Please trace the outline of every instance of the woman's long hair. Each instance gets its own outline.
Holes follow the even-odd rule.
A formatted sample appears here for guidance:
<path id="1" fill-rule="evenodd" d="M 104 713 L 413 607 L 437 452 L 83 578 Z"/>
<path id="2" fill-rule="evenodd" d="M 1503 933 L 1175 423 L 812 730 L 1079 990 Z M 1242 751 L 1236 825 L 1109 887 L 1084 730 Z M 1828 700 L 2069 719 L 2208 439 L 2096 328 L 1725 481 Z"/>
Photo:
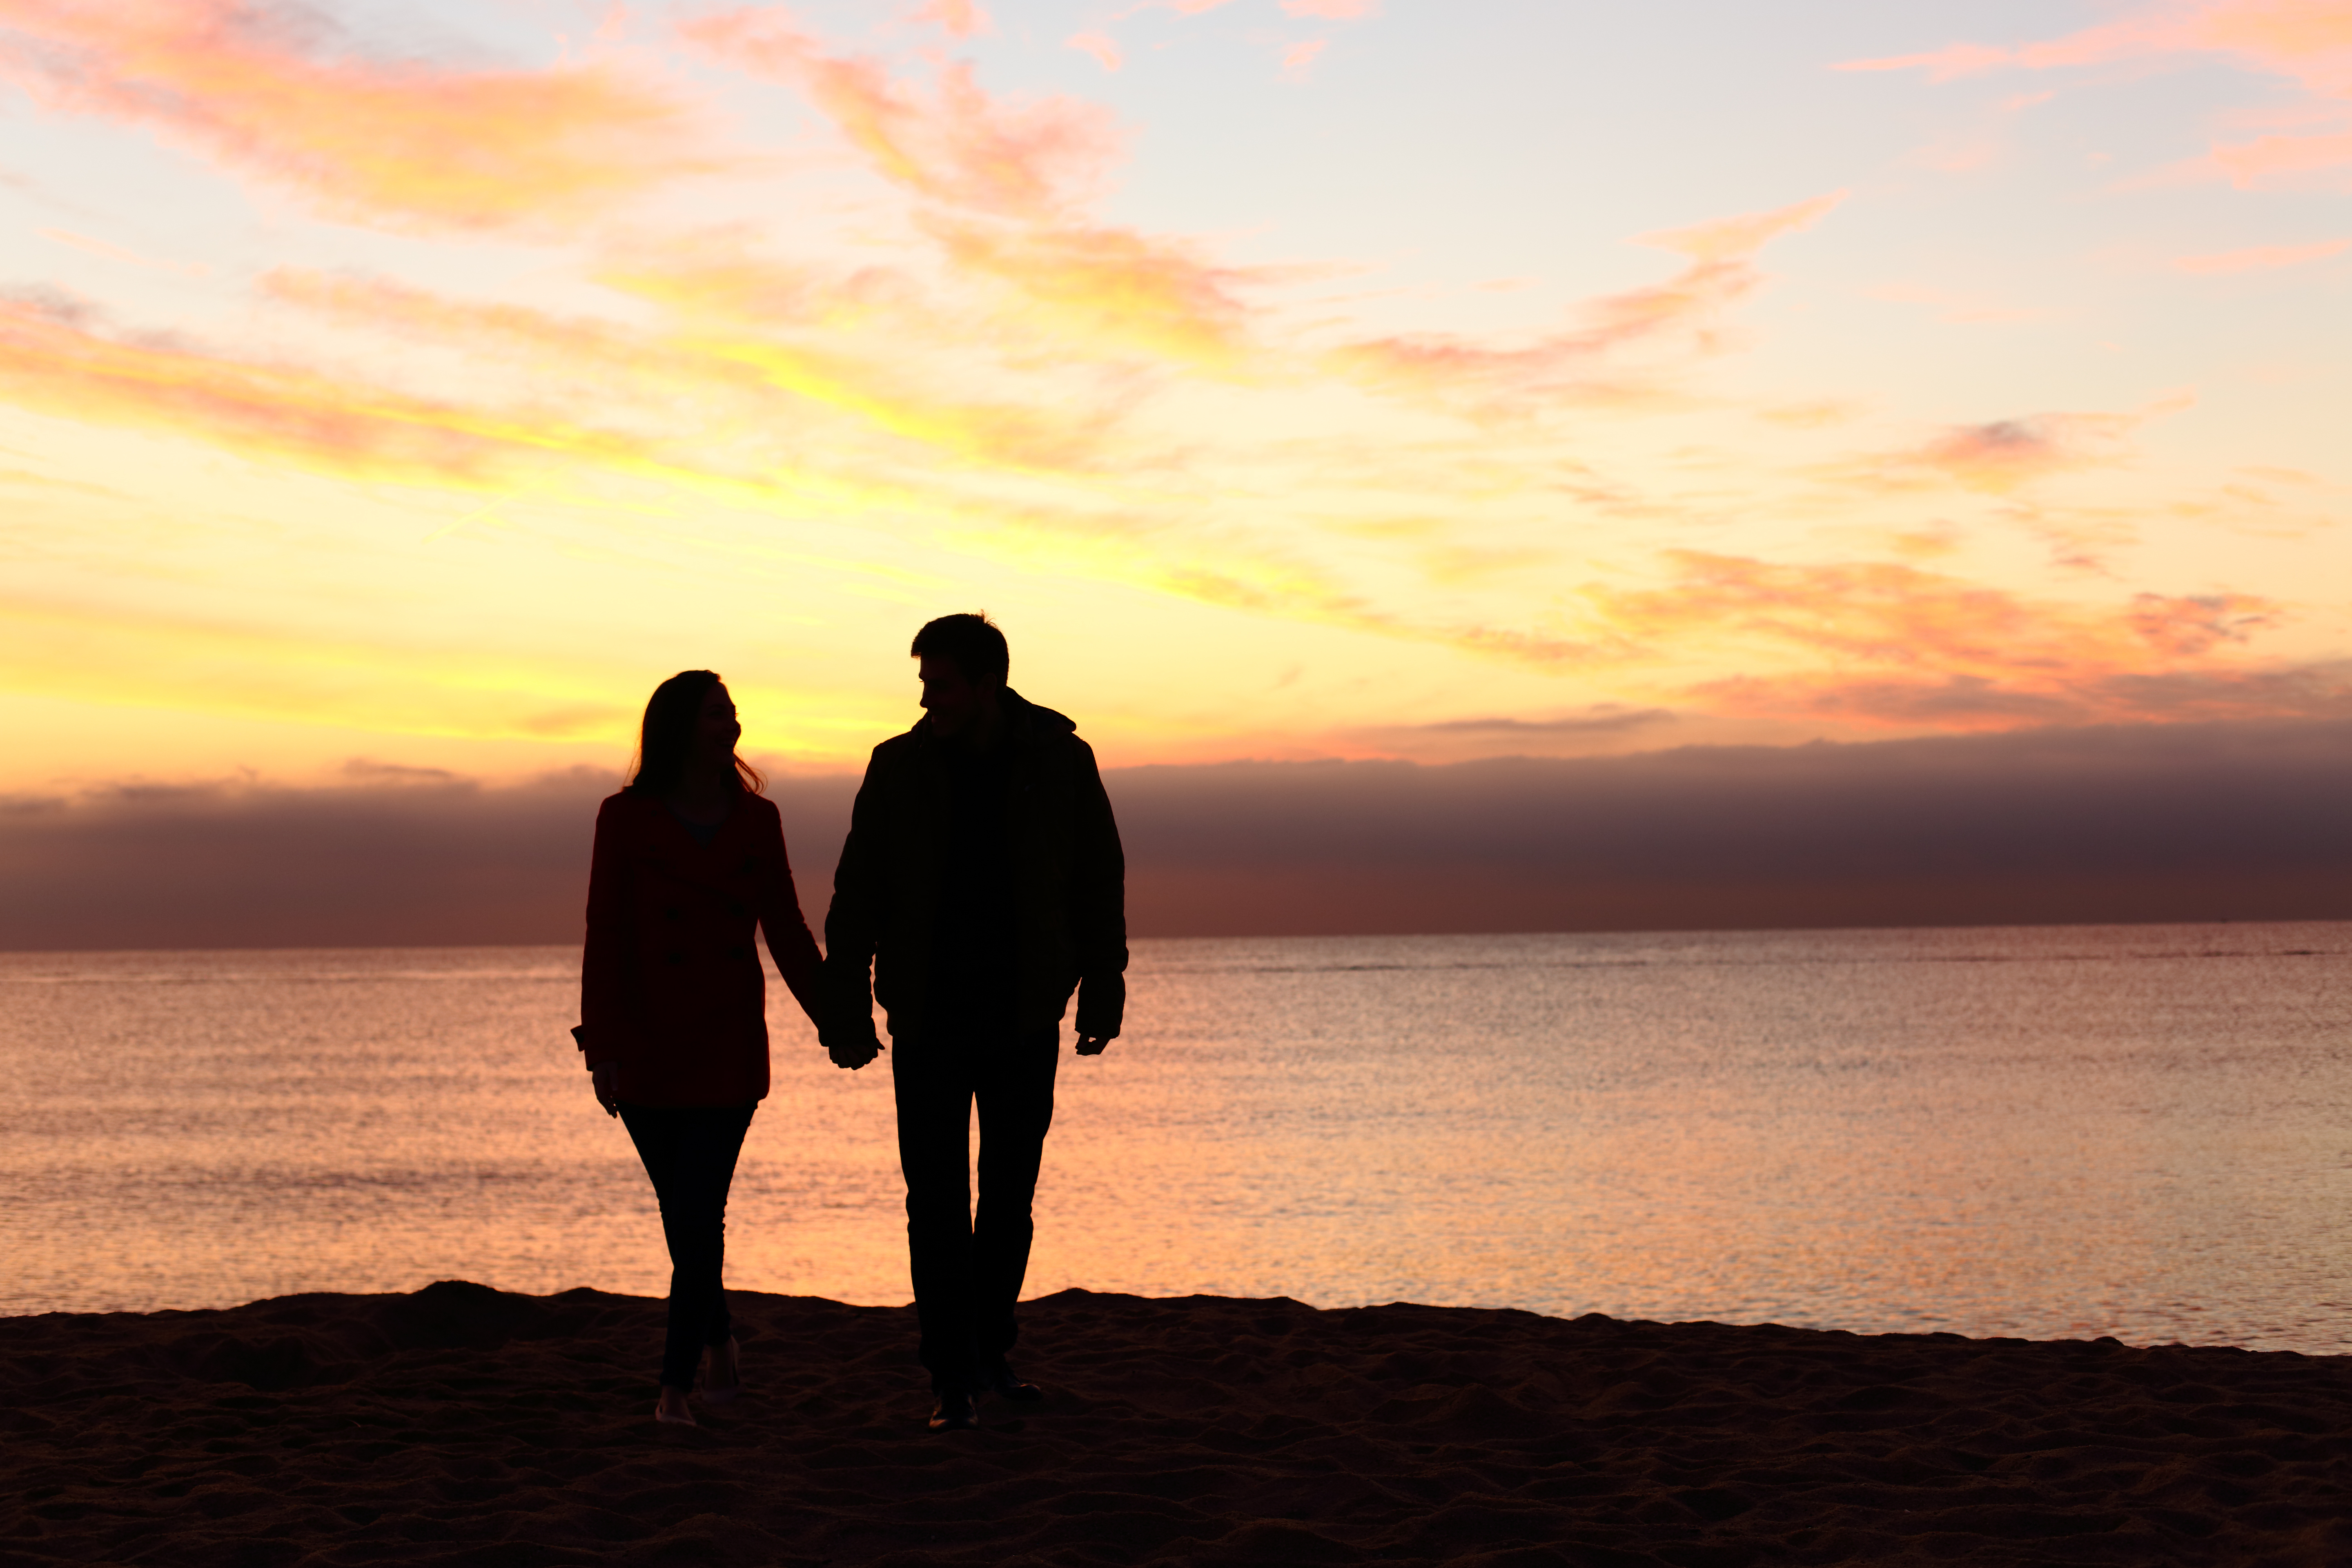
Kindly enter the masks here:
<path id="1" fill-rule="evenodd" d="M 630 793 L 661 795 L 678 786 L 693 745 L 702 703 L 712 688 L 721 683 L 721 676 L 710 670 L 689 670 L 673 676 L 656 688 L 645 709 L 640 741 L 625 789 Z M 737 781 L 747 792 L 757 794 L 764 788 L 763 775 L 738 755 L 732 759 Z"/>

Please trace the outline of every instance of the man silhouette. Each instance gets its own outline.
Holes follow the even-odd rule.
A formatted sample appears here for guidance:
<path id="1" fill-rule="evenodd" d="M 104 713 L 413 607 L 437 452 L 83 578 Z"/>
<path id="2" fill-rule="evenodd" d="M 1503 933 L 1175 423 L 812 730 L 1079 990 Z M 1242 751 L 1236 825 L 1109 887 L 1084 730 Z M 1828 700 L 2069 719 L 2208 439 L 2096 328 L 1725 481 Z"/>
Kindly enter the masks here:
<path id="1" fill-rule="evenodd" d="M 1034 1401 L 1042 1392 L 1015 1375 L 1006 1359 L 1018 1336 L 1014 1310 L 1032 1246 L 1032 1202 L 1052 1111 L 1061 1018 L 1076 991 L 1077 1055 L 1097 1056 L 1121 1029 L 1126 958 L 1122 847 L 1092 752 L 1066 716 L 1026 701 L 1005 684 L 1010 658 L 1004 637 L 982 614 L 933 619 L 913 639 L 926 717 L 875 749 L 856 802 L 824 927 L 835 1003 L 825 1044 L 842 1066 L 861 1066 L 880 1049 L 871 1021 L 875 999 L 887 1014 L 919 1348 L 934 1389 L 933 1431 L 976 1426 L 978 1394 Z M 981 1130 L 976 1215 L 968 1174 L 970 1124 L 976 1104 Z"/>

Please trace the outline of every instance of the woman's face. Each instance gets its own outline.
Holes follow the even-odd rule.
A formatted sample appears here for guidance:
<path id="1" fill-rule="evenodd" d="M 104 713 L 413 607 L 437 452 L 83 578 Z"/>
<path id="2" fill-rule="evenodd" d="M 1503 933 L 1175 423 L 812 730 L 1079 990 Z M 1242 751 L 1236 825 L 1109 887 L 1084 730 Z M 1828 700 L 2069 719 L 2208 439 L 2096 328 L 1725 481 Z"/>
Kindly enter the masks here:
<path id="1" fill-rule="evenodd" d="M 723 683 L 715 683 L 705 696 L 698 714 L 694 750 L 697 757 L 707 763 L 731 758 L 741 731 L 730 696 Z"/>

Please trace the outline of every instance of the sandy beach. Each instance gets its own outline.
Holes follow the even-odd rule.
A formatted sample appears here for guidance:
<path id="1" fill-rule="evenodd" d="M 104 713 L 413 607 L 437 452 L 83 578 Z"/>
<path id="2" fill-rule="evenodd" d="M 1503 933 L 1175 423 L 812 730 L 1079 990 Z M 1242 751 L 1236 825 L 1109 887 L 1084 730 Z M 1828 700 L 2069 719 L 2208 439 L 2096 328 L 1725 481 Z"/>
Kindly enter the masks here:
<path id="1" fill-rule="evenodd" d="M 536 1298 L 447 1281 L 408 1295 L 290 1297 L 224 1310 L 0 1319 L 8 1484 L 0 1562 L 275 1565 L 306 1563 L 1342 1563 L 1741 1565 L 1750 1563 L 2344 1563 L 2352 1553 L 2352 1359 L 2223 1349 L 1888 1336 L 1398 1305 L 1322 1311 L 1286 1300 L 1152 1299 L 1066 1291 L 1026 1307 L 1023 1367 L 1049 1390 L 1042 1405 L 987 1405 L 981 1432 L 932 1436 L 908 1310 L 738 1293 L 749 1397 L 681 1430 L 649 1421 L 659 1303 L 583 1289 Z"/>

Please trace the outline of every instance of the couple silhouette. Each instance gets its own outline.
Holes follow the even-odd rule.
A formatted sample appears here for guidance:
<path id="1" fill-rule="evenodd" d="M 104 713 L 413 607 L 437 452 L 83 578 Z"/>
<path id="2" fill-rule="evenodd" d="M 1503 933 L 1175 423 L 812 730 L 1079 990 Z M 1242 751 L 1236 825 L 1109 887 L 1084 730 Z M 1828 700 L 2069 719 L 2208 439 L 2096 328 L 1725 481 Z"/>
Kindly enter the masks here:
<path id="1" fill-rule="evenodd" d="M 735 748 L 740 731 L 731 698 L 717 673 L 688 670 L 664 682 L 648 701 L 631 780 L 599 807 L 588 900 L 578 1042 L 599 1103 L 622 1120 L 655 1187 L 673 1268 L 656 1420 L 688 1425 L 698 1371 L 706 1401 L 735 1399 L 744 1387 L 722 1285 L 724 1208 L 741 1143 L 771 1079 L 757 931 L 835 1064 L 856 1071 L 883 1053 L 872 1014 L 877 1000 L 887 1018 L 920 1360 L 932 1379 L 932 1431 L 973 1427 L 983 1394 L 1025 1402 L 1043 1397 L 1008 1362 L 1033 1234 L 1032 1204 L 1052 1110 L 1062 1020 L 1075 991 L 1078 1055 L 1098 1055 L 1120 1029 L 1125 1001 L 1124 859 L 1093 752 L 1066 716 L 1024 700 L 1007 685 L 1008 644 L 983 614 L 931 620 L 913 638 L 925 716 L 873 750 L 835 878 L 822 955 L 801 913 L 777 810 Z M 981 1128 L 976 1215 L 971 1192 L 969 1135 L 975 1106 Z"/>

